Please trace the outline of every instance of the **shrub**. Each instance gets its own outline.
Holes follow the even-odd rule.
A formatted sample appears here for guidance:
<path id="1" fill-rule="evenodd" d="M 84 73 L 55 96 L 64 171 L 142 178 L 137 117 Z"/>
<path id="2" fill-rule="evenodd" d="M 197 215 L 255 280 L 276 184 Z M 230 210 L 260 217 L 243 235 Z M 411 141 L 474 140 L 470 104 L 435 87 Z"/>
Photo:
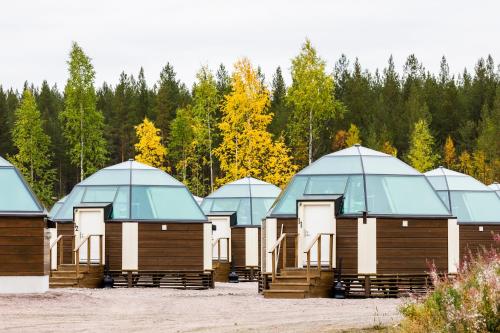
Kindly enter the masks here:
<path id="1" fill-rule="evenodd" d="M 420 299 L 411 299 L 399 309 L 404 318 L 401 324 L 402 331 L 411 333 L 428 332 L 500 332 L 500 257 L 497 248 L 500 243 L 500 235 L 494 235 L 496 246 L 488 250 L 484 249 L 478 253 L 474 254 L 470 251 L 464 260 L 456 276 L 440 278 L 437 273 L 435 267 L 431 267 L 431 275 L 434 285 L 434 290 L 428 292 L 426 296 Z"/>

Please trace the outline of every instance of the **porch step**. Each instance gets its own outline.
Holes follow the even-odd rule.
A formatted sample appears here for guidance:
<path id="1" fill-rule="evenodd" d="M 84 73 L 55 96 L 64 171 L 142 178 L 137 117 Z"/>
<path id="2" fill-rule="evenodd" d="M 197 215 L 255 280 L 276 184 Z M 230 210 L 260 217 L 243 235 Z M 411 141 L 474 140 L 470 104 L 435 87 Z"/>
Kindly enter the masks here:
<path id="1" fill-rule="evenodd" d="M 307 282 L 293 283 L 276 283 L 276 282 L 270 284 L 270 289 L 274 291 L 278 291 L 285 290 L 285 291 L 292 290 L 300 291 L 309 292 L 312 286 L 308 283 Z"/>
<path id="2" fill-rule="evenodd" d="M 279 275 L 277 276 L 276 277 L 276 282 L 281 283 L 307 283 L 307 276 L 305 275 L 301 275 L 283 276 Z M 318 276 L 311 276 L 310 280 L 311 284 L 315 284 L 320 277 Z"/>
<path id="3" fill-rule="evenodd" d="M 228 276 L 230 272 L 231 266 L 230 262 L 224 261 L 214 261 L 213 264 L 214 274 L 214 278 L 215 282 L 228 282 L 229 280 Z"/>
<path id="4" fill-rule="evenodd" d="M 286 299 L 303 299 L 309 297 L 308 292 L 301 290 L 292 290 L 282 289 L 278 290 L 274 289 L 269 289 L 271 290 L 265 290 L 264 293 L 264 298 Z"/>
<path id="5" fill-rule="evenodd" d="M 91 265 L 90 267 L 86 265 L 80 265 L 79 275 L 76 274 L 76 265 L 72 264 L 64 264 L 58 266 L 58 269 L 52 271 L 49 279 L 49 284 L 50 288 L 66 288 L 70 287 L 87 288 L 97 288 L 101 286 L 103 278 L 103 273 L 104 269 L 103 266 L 97 265 Z"/>

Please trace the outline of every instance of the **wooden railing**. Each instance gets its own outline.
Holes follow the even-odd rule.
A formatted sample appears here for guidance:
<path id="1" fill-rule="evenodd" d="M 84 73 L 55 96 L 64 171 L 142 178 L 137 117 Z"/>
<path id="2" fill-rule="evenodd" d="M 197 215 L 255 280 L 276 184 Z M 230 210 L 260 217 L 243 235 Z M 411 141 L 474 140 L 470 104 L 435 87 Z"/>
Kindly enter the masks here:
<path id="1" fill-rule="evenodd" d="M 92 234 L 85 236 L 77 246 L 75 246 L 75 235 L 59 235 L 55 241 L 50 245 L 50 268 L 52 271 L 52 255 L 53 249 L 57 244 L 57 266 L 64 264 L 64 238 L 71 238 L 71 250 L 72 254 L 71 263 L 76 265 L 76 274 L 78 277 L 80 270 L 80 250 L 83 245 L 87 243 L 87 265 L 90 269 L 91 261 L 91 251 L 92 243 L 91 241 L 92 237 L 99 237 L 99 265 L 102 265 L 104 256 L 103 253 L 103 235 Z"/>
<path id="2" fill-rule="evenodd" d="M 59 235 L 55 241 L 51 244 L 50 245 L 50 268 L 52 271 L 52 255 L 53 249 L 57 244 L 57 253 L 56 258 L 57 266 L 64 263 L 64 238 L 71 238 L 71 249 L 74 249 L 75 241 L 75 236 L 73 235 Z M 72 262 L 73 264 L 73 260 L 72 258 Z"/>
<path id="3" fill-rule="evenodd" d="M 296 235 L 289 235 L 286 233 L 282 233 L 280 237 L 276 241 L 268 252 L 272 254 L 272 282 L 275 282 L 277 271 L 277 265 L 279 261 L 280 253 L 282 253 L 282 268 L 285 269 L 287 261 L 287 238 L 295 238 L 295 248 L 297 251 L 297 239 Z M 295 258 L 297 261 L 297 254 Z"/>
<path id="4" fill-rule="evenodd" d="M 78 246 L 74 248 L 73 252 L 75 260 L 76 266 L 76 275 L 79 276 L 80 270 L 80 249 L 86 242 L 87 246 L 87 267 L 90 272 L 91 258 L 91 246 L 92 242 L 91 241 L 92 237 L 99 237 L 99 265 L 101 266 L 103 263 L 103 235 L 92 234 L 84 237 Z"/>
<path id="5" fill-rule="evenodd" d="M 216 245 L 218 246 L 218 250 L 217 252 L 218 256 L 217 261 L 220 262 L 221 262 L 221 242 L 222 240 L 226 240 L 226 245 L 227 243 L 226 250 L 226 254 L 227 262 L 230 262 L 230 238 L 228 237 L 220 237 L 213 241 L 212 246 L 212 250 Z"/>
<path id="6" fill-rule="evenodd" d="M 321 271 L 321 241 L 323 235 L 329 235 L 329 261 L 328 268 L 331 269 L 333 268 L 333 254 L 332 256 L 333 248 L 333 241 L 334 233 L 318 233 L 308 247 L 304 251 L 307 257 L 307 267 L 306 269 L 307 283 L 310 283 L 311 274 L 310 269 L 310 264 L 311 250 L 316 243 L 317 245 L 317 265 L 318 273 L 322 272 Z"/>

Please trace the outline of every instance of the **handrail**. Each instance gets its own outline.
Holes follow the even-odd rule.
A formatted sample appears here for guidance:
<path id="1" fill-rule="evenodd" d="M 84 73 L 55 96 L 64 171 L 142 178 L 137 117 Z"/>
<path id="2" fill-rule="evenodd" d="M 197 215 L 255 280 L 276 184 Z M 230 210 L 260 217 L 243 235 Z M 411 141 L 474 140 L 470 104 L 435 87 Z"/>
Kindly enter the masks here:
<path id="1" fill-rule="evenodd" d="M 305 253 L 309 252 L 317 241 L 318 241 L 319 237 L 323 236 L 324 235 L 329 235 L 333 236 L 335 234 L 333 233 L 318 233 L 310 244 L 309 247 L 306 248 L 306 250 L 304 250 L 304 254 Z"/>
<path id="2" fill-rule="evenodd" d="M 87 267 L 90 272 L 91 258 L 91 243 L 92 245 L 91 238 L 94 237 L 99 237 L 99 265 L 102 265 L 103 261 L 103 235 L 99 234 L 89 234 L 84 237 L 80 242 L 80 244 L 73 249 L 73 254 L 75 259 L 76 265 L 76 275 L 78 278 L 80 271 L 80 249 L 83 245 L 83 244 L 87 243 Z"/>
<path id="3" fill-rule="evenodd" d="M 71 238 L 73 247 L 75 236 L 73 235 L 59 235 L 55 241 L 51 244 L 50 243 L 49 252 L 49 265 L 51 272 L 52 270 L 52 252 L 55 245 L 59 245 L 57 247 L 57 252 L 56 259 L 57 265 L 62 264 L 64 261 L 64 238 L 67 237 Z"/>
<path id="4" fill-rule="evenodd" d="M 286 233 L 283 233 L 276 241 L 269 251 L 268 252 L 268 253 L 272 253 L 280 244 L 282 241 L 287 235 Z"/>
<path id="5" fill-rule="evenodd" d="M 276 241 L 268 252 L 272 254 L 272 282 L 275 282 L 276 278 L 277 270 L 277 262 L 279 259 L 279 253 L 281 250 L 283 254 L 282 261 L 282 268 L 285 269 L 287 261 L 287 237 L 295 237 L 296 242 L 297 240 L 296 236 L 292 235 L 288 235 L 287 233 L 283 233 Z M 295 249 L 297 249 L 297 243 L 295 243 Z"/>
<path id="6" fill-rule="evenodd" d="M 321 236 L 325 235 L 329 235 L 329 268 L 332 269 L 333 265 L 333 254 L 332 256 L 333 248 L 333 241 L 334 233 L 318 233 L 310 244 L 304 252 L 307 256 L 307 266 L 306 271 L 307 283 L 310 283 L 310 260 L 311 250 L 316 243 L 317 245 L 317 259 L 318 273 L 322 272 L 321 271 Z"/>
<path id="7" fill-rule="evenodd" d="M 51 251 L 53 247 L 62 239 L 64 235 L 59 235 L 55 241 L 51 244 L 50 245 L 50 249 Z"/>
<path id="8" fill-rule="evenodd" d="M 91 236 L 92 235 L 89 235 L 85 236 L 82 240 L 81 238 L 80 244 L 73 249 L 73 251 L 76 251 L 80 249 L 82 245 L 86 243 Z"/>

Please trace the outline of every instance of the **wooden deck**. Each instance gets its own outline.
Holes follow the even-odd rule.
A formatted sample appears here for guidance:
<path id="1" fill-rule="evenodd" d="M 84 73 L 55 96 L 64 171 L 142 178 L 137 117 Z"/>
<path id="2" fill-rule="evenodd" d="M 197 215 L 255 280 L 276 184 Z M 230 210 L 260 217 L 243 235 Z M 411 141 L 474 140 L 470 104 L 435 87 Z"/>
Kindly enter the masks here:
<path id="1" fill-rule="evenodd" d="M 214 275 L 213 271 L 142 271 L 111 271 L 111 274 L 114 279 L 114 287 L 126 287 L 130 288 L 137 287 L 156 287 L 182 289 L 208 289 L 214 287 Z"/>

